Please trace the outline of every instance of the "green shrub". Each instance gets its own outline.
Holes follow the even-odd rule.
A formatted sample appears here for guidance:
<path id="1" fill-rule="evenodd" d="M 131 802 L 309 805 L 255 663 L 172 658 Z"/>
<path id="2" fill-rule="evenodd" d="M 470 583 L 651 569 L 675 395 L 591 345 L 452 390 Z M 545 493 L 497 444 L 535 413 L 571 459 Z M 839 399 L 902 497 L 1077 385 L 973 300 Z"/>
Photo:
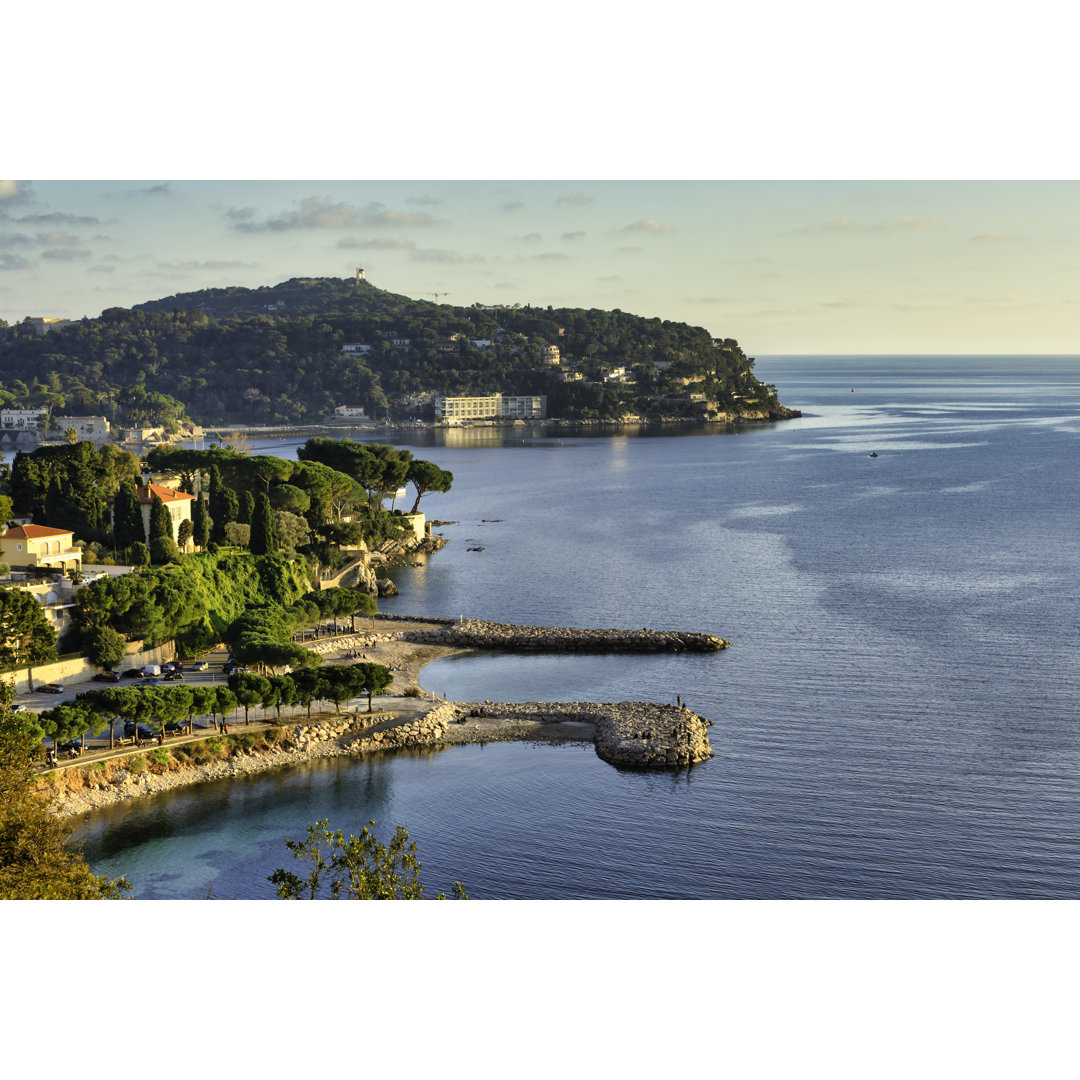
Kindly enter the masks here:
<path id="1" fill-rule="evenodd" d="M 138 775 L 147 769 L 147 762 L 145 757 L 141 755 L 137 755 L 126 759 L 125 766 L 128 772 L 133 775 Z"/>

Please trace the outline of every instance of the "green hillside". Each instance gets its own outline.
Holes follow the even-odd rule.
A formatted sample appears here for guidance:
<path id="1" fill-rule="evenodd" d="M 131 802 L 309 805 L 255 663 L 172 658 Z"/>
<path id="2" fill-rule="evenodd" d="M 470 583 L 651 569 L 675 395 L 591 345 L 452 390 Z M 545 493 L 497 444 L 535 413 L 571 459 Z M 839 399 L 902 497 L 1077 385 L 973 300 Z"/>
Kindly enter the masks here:
<path id="1" fill-rule="evenodd" d="M 364 406 L 372 417 L 431 417 L 434 394 L 546 394 L 549 417 L 617 419 L 625 415 L 698 416 L 711 411 L 786 416 L 773 388 L 763 386 L 752 374 L 753 363 L 731 338 L 716 342 L 704 328 L 619 311 L 483 306 L 458 307 L 407 298 L 352 279 L 297 278 L 270 287 L 211 289 L 171 296 L 126 309 L 115 308 L 39 337 L 27 322 L 0 328 L 0 403 L 19 406 L 48 405 L 58 414 L 105 414 L 111 421 L 173 424 L 184 414 L 199 422 L 291 423 L 320 421 L 339 405 Z M 559 364 L 550 362 L 550 345 L 559 347 Z"/>

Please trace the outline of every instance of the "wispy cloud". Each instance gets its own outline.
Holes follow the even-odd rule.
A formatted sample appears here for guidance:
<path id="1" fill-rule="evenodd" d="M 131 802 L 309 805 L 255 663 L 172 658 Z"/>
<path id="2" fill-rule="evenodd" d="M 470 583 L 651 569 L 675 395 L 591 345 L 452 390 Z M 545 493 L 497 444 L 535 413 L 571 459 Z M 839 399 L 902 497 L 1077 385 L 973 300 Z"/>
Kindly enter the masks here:
<path id="1" fill-rule="evenodd" d="M 1009 241 L 1019 239 L 1018 235 L 996 232 L 987 232 L 975 236 L 971 238 L 971 242 L 976 243 L 991 243 L 1005 241 Z"/>
<path id="2" fill-rule="evenodd" d="M 591 204 L 595 201 L 592 197 L 582 194 L 570 194 L 558 197 L 556 200 L 556 205 L 577 206 L 586 206 Z"/>
<path id="3" fill-rule="evenodd" d="M 845 217 L 790 230 L 783 235 L 804 236 L 827 234 L 846 234 L 912 232 L 922 232 L 938 230 L 946 227 L 944 222 L 938 219 L 929 219 L 905 217 L 864 221 Z"/>
<path id="4" fill-rule="evenodd" d="M 116 269 L 115 265 L 107 265 L 99 264 L 90 267 L 87 269 L 87 273 L 98 274 L 110 274 L 114 273 Z"/>
<path id="5" fill-rule="evenodd" d="M 124 194 L 135 197 L 144 196 L 153 196 L 168 195 L 172 194 L 168 183 L 161 183 L 149 187 L 131 190 Z"/>
<path id="6" fill-rule="evenodd" d="M 77 215 L 61 212 L 51 212 L 47 213 L 24 215 L 16 220 L 22 223 L 36 225 L 97 225 L 102 223 L 95 217 Z"/>
<path id="7" fill-rule="evenodd" d="M 25 234 L 17 233 L 9 233 L 7 234 L 0 234 L 0 248 L 20 246 L 24 246 L 33 242 L 31 237 Z"/>
<path id="8" fill-rule="evenodd" d="M 405 238 L 379 237 L 364 239 L 350 236 L 339 239 L 335 246 L 342 249 L 371 250 L 410 250 L 416 247 L 415 242 Z"/>
<path id="9" fill-rule="evenodd" d="M 72 261 L 88 258 L 92 255 L 90 251 L 82 249 L 76 249 L 72 247 L 64 247 L 60 248 L 51 248 L 41 252 L 42 258 L 57 261 Z"/>
<path id="10" fill-rule="evenodd" d="M 36 267 L 36 263 L 19 255 L 4 253 L 0 255 L 0 271 L 19 271 L 32 269 Z"/>
<path id="11" fill-rule="evenodd" d="M 39 244 L 46 245 L 62 245 L 71 246 L 80 243 L 80 238 L 69 233 L 57 231 L 46 233 L 40 233 L 36 234 L 36 240 Z"/>
<path id="12" fill-rule="evenodd" d="M 672 233 L 676 231 L 674 226 L 650 218 L 642 219 L 622 227 L 621 232 L 644 232 L 656 234 L 668 233 Z"/>
<path id="13" fill-rule="evenodd" d="M 255 220 L 255 213 L 251 208 L 231 209 L 226 211 L 226 217 L 232 222 L 231 227 L 236 230 L 246 232 L 368 227 L 386 225 L 434 225 L 436 221 L 426 211 L 393 211 L 382 203 L 372 202 L 362 209 L 321 197 L 312 196 L 300 200 L 295 209 L 282 212 L 259 221 Z"/>
<path id="14" fill-rule="evenodd" d="M 410 204 L 415 205 L 440 205 L 442 200 L 426 195 L 421 196 L 409 196 L 405 201 Z"/>
<path id="15" fill-rule="evenodd" d="M 560 252 L 543 252 L 528 257 L 535 261 L 557 261 L 566 260 L 570 258 L 567 254 Z"/>
<path id="16" fill-rule="evenodd" d="M 563 233 L 561 238 L 565 241 L 574 242 L 581 240 L 587 235 L 584 231 L 580 230 Z"/>
<path id="17" fill-rule="evenodd" d="M 522 201 L 514 201 L 503 205 L 501 209 L 505 212 L 513 212 L 519 210 L 524 209 L 525 205 Z"/>
<path id="18" fill-rule="evenodd" d="M 534 232 L 519 236 L 514 238 L 517 242 L 528 243 L 535 243 L 539 242 L 543 239 L 541 234 Z"/>
<path id="19" fill-rule="evenodd" d="M 474 256 L 469 259 L 459 252 L 450 250 L 432 249 L 417 249 L 410 252 L 410 257 L 417 261 L 444 263 L 460 263 L 476 260 L 480 257 Z"/>
<path id="20" fill-rule="evenodd" d="M 175 262 L 161 262 L 157 264 L 158 269 L 170 271 L 187 272 L 206 270 L 218 271 L 229 269 L 247 269 L 256 267 L 258 263 L 230 260 L 188 260 Z"/>

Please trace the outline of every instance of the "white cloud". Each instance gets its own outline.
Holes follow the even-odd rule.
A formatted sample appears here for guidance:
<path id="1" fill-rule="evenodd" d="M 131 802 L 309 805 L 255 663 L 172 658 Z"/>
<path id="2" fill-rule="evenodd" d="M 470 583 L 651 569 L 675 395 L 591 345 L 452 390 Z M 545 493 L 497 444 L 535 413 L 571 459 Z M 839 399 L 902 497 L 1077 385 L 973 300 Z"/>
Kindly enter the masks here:
<path id="1" fill-rule="evenodd" d="M 388 224 L 399 225 L 430 225 L 436 222 L 426 211 L 395 212 L 383 204 L 374 202 L 361 209 L 322 197 L 310 196 L 300 200 L 295 209 L 281 212 L 260 222 L 255 220 L 255 212 L 249 207 L 226 210 L 226 216 L 232 220 L 232 229 L 247 232 L 267 231 L 276 232 L 303 229 L 344 228 L 368 227 Z"/>
<path id="2" fill-rule="evenodd" d="M 663 223 L 654 219 L 649 218 L 639 220 L 623 227 L 621 231 L 626 232 L 647 232 L 656 234 L 676 232 L 674 227 L 669 224 Z"/>
<path id="3" fill-rule="evenodd" d="M 378 237 L 367 239 L 362 239 L 350 236 L 338 240 L 335 246 L 342 249 L 404 250 L 410 250 L 416 247 L 415 242 L 404 238 Z"/>

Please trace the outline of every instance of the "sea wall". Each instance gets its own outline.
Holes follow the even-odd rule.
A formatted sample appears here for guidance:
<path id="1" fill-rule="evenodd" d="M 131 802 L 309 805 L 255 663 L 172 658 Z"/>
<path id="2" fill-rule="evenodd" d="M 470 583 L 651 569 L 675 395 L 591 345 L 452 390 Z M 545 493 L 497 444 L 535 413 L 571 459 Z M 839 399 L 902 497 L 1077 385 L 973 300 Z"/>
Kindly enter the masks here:
<path id="1" fill-rule="evenodd" d="M 589 702 L 563 703 L 555 702 L 505 703 L 454 704 L 458 722 L 466 722 L 470 716 L 477 715 L 496 720 L 525 720 L 544 725 L 567 723 L 584 723 L 594 726 L 596 752 L 603 760 L 616 765 L 652 768 L 678 768 L 706 760 L 713 755 L 706 728 L 712 723 L 684 707 L 646 702 L 601 703 Z"/>
<path id="2" fill-rule="evenodd" d="M 524 626 L 466 619 L 435 630 L 404 630 L 399 635 L 402 640 L 418 643 L 470 649 L 502 649 L 518 651 L 573 651 L 628 652 L 682 651 L 711 652 L 728 648 L 731 643 L 714 635 L 684 631 L 593 629 Z"/>

